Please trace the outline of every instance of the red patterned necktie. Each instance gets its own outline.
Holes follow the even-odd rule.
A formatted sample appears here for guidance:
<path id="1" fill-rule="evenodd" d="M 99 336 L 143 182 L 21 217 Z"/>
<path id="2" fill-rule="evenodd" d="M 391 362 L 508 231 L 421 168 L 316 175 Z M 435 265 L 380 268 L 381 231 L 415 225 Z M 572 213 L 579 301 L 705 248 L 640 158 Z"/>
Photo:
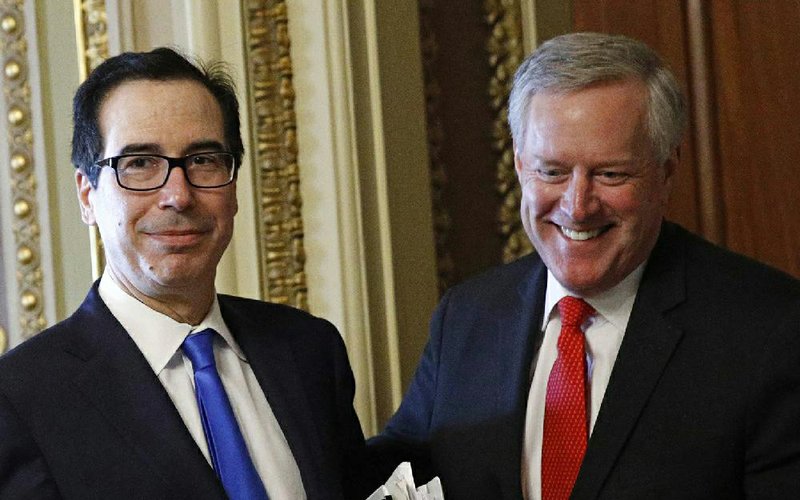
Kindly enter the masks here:
<path id="1" fill-rule="evenodd" d="M 594 312 L 593 308 L 582 299 L 568 296 L 559 301 L 558 305 L 562 326 L 557 345 L 558 355 L 548 379 L 546 396 L 542 453 L 541 486 L 543 500 L 556 500 L 569 498 L 585 453 L 588 439 L 588 427 L 586 409 L 586 359 L 584 341 L 584 334 L 580 327 Z"/>

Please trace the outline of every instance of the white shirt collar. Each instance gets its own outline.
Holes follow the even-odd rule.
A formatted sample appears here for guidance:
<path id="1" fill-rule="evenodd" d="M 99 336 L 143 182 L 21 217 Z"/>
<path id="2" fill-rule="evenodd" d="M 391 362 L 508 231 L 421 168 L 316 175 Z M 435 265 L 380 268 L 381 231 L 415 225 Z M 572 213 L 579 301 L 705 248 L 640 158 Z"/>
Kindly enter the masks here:
<path id="1" fill-rule="evenodd" d="M 625 331 L 633 306 L 638 289 L 647 261 L 645 261 L 615 286 L 595 296 L 585 299 L 595 310 L 601 318 L 612 324 L 621 332 Z M 548 269 L 545 304 L 542 326 L 543 331 L 554 315 L 554 310 L 558 302 L 567 295 L 575 295 L 568 292 Z"/>
<path id="2" fill-rule="evenodd" d="M 247 361 L 241 349 L 235 341 L 230 331 L 223 320 L 216 294 L 208 314 L 197 326 L 179 322 L 149 307 L 124 291 L 107 273 L 103 273 L 98 290 L 102 299 L 114 316 L 128 333 L 148 362 L 157 376 L 178 350 L 188 334 L 210 328 L 215 329 L 241 360 Z"/>

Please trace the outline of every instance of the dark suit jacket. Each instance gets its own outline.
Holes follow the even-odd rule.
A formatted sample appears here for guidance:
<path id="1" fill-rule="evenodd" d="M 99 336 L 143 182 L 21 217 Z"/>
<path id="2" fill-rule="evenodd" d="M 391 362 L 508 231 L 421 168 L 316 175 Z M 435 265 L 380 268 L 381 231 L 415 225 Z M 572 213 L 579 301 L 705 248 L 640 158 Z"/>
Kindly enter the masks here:
<path id="1" fill-rule="evenodd" d="M 224 492 L 216 476 L 191 437 L 165 390 L 134 343 L 103 303 L 95 285 L 76 313 L 0 358 L 0 498 L 143 499 L 224 499 Z M 288 441 L 309 498 L 364 498 L 368 492 L 358 487 L 364 440 L 353 406 L 354 382 L 341 337 L 330 323 L 289 307 L 227 296 L 219 296 L 222 315 L 245 354 Z"/>
<path id="2" fill-rule="evenodd" d="M 795 498 L 800 490 L 800 283 L 784 274 L 710 245 L 676 226 L 666 223 L 646 268 L 572 497 L 613 499 L 672 498 L 680 499 Z M 369 442 L 371 451 L 385 460 L 415 458 L 421 466 L 428 457 L 433 473 L 440 474 L 447 499 L 521 498 L 521 452 L 532 356 L 540 344 L 547 270 L 539 258 L 531 255 L 449 290 L 432 318 L 430 338 L 409 391 L 384 433 Z"/>

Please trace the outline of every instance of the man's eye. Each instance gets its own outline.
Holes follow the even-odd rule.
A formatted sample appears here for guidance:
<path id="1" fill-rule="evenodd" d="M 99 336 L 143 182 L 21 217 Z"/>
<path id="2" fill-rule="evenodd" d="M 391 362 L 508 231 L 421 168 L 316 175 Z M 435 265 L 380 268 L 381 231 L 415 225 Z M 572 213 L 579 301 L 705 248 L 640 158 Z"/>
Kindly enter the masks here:
<path id="1" fill-rule="evenodd" d="M 220 167 L 220 162 L 217 155 L 211 154 L 201 154 L 199 155 L 195 155 L 190 157 L 188 164 L 194 167 L 208 168 L 211 169 Z"/>
<path id="2" fill-rule="evenodd" d="M 618 184 L 623 183 L 628 180 L 631 176 L 627 172 L 610 170 L 612 171 L 602 171 L 597 174 L 597 177 L 603 182 L 609 184 Z"/>
<path id="3" fill-rule="evenodd" d="M 203 155 L 199 155 L 201 156 L 193 156 L 191 159 L 191 163 L 197 165 L 202 165 L 210 163 L 213 163 L 213 158 L 209 156 Z"/>
<path id="4" fill-rule="evenodd" d="M 130 158 L 126 158 L 121 164 L 122 169 L 147 169 L 152 168 L 158 165 L 158 159 L 153 157 L 132 157 Z"/>
<path id="5" fill-rule="evenodd" d="M 536 175 L 541 179 L 548 182 L 554 182 L 560 180 L 564 178 L 568 175 L 566 171 L 562 169 L 556 168 L 549 168 L 537 168 L 535 171 Z"/>

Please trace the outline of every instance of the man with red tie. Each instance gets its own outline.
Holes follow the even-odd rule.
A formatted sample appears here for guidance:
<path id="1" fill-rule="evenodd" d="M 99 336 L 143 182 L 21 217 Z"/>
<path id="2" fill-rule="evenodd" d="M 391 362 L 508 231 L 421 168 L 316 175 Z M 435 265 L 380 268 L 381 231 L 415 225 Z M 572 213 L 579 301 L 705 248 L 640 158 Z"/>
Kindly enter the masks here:
<path id="1" fill-rule="evenodd" d="M 342 338 L 331 323 L 289 307 L 215 293 L 217 263 L 231 240 L 237 206 L 237 175 L 244 149 L 239 128 L 238 102 L 230 79 L 220 65 L 198 66 L 169 48 L 143 53 L 123 53 L 100 64 L 79 88 L 74 99 L 73 161 L 82 221 L 100 228 L 107 266 L 79 309 L 65 320 L 39 334 L 0 359 L 0 498 L 9 499 L 302 499 L 364 498 L 370 488 L 361 488 L 364 439 L 353 406 L 354 384 Z"/>
<path id="2" fill-rule="evenodd" d="M 652 50 L 640 42 L 619 36 L 582 33 L 560 36 L 543 44 L 518 68 L 509 102 L 509 118 L 520 185 L 522 223 L 537 252 L 448 290 L 433 317 L 429 341 L 405 400 L 382 434 L 369 443 L 374 454 L 387 461 L 411 458 L 421 471 L 440 476 L 447 499 L 465 499 L 790 498 L 800 491 L 800 282 L 787 275 L 717 247 L 664 220 L 671 188 L 678 174 L 679 148 L 686 121 L 685 100 L 672 74 Z"/>

